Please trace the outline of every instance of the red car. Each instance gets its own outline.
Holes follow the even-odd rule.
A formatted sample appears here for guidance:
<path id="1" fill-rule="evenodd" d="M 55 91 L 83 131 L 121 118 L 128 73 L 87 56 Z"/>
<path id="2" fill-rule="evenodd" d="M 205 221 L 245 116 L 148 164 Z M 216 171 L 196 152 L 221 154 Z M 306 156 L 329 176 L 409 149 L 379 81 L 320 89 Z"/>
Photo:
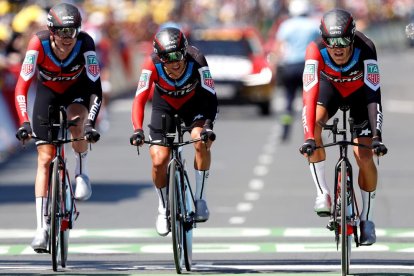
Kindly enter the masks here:
<path id="1" fill-rule="evenodd" d="M 271 103 L 274 93 L 273 76 L 273 72 L 267 60 L 263 47 L 262 40 L 257 30 L 252 27 L 216 27 L 218 28 L 196 29 L 191 31 L 188 38 L 190 44 L 200 49 L 205 55 L 215 82 L 215 86 L 218 98 L 220 103 L 253 104 L 258 106 L 260 115 L 269 115 L 271 112 Z"/>

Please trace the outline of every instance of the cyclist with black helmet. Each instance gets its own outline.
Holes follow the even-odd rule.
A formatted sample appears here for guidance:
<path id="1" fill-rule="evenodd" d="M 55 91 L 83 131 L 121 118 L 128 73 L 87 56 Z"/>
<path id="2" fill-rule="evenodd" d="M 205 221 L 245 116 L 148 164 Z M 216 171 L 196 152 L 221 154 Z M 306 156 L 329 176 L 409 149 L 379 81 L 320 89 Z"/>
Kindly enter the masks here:
<path id="1" fill-rule="evenodd" d="M 72 126 L 70 130 L 73 137 L 85 136 L 88 141 L 80 141 L 72 143 L 72 147 L 75 154 L 76 162 L 75 175 L 76 185 L 75 198 L 79 200 L 87 200 L 91 195 L 91 187 L 86 165 L 88 149 L 87 142 L 97 142 L 100 137 L 94 126 L 101 104 L 102 92 L 99 66 L 95 51 L 95 46 L 92 39 L 87 33 L 80 31 L 81 23 L 81 16 L 79 10 L 73 5 L 65 3 L 60 3 L 51 8 L 48 14 L 47 22 L 48 30 L 37 32 L 30 40 L 15 91 L 15 104 L 21 126 L 16 133 L 16 137 L 23 142 L 29 140 L 33 133 L 38 137 L 48 137 L 47 128 L 41 125 L 41 119 L 48 119 L 48 105 L 56 106 L 57 117 L 60 105 L 66 106 L 68 119 L 80 118 L 80 123 L 76 126 Z M 36 252 L 46 252 L 48 241 L 48 223 L 43 215 L 46 211 L 47 205 L 47 186 L 49 175 L 49 165 L 52 160 L 54 147 L 46 141 L 36 141 L 38 157 L 37 173 L 35 183 L 37 230 L 35 237 L 31 245 Z M 30 85 L 37 71 L 38 80 L 31 124 L 27 107 L 27 96 Z"/>
<path id="2" fill-rule="evenodd" d="M 300 152 L 309 158 L 311 173 L 317 189 L 317 195 L 314 210 L 321 216 L 329 215 L 331 208 L 331 201 L 330 192 L 325 179 L 325 161 L 326 155 L 323 148 L 315 149 L 315 147 L 323 144 L 321 135 L 322 131 L 322 124 L 327 122 L 336 112 L 341 104 L 350 105 L 350 116 L 354 118 L 356 125 L 368 120 L 368 126 L 357 134 L 355 142 L 372 146 L 372 150 L 354 147 L 354 153 L 359 169 L 358 181 L 361 191 L 363 206 L 360 218 L 360 244 L 365 245 L 370 245 L 376 242 L 375 226 L 373 222 L 373 216 L 378 174 L 373 158 L 373 153 L 380 156 L 387 153 L 387 149 L 382 142 L 382 126 L 383 118 L 381 100 L 380 77 L 375 46 L 372 41 L 362 33 L 356 30 L 354 19 L 350 13 L 341 9 L 333 9 L 323 15 L 320 25 L 321 37 L 309 44 L 306 53 L 306 60 L 303 75 L 303 110 L 302 115 L 305 143 L 300 147 Z"/>
<path id="3" fill-rule="evenodd" d="M 186 125 L 195 125 L 191 132 L 191 138 L 197 138 L 201 135 L 208 135 L 212 133 L 213 125 L 205 124 L 205 120 L 209 119 L 214 122 L 218 109 L 218 104 L 213 79 L 204 55 L 196 48 L 188 45 L 186 37 L 181 30 L 173 27 L 167 27 L 160 30 L 153 39 L 154 52 L 150 55 L 144 63 L 132 107 L 132 120 L 134 132 L 130 139 L 132 145 L 141 146 L 145 137 L 143 129 L 144 111 L 145 105 L 152 93 L 152 104 L 151 125 L 149 139 L 156 141 L 162 139 L 161 133 L 158 133 L 152 129 L 161 129 L 161 116 L 166 114 L 167 122 L 167 128 L 174 133 L 175 127 L 173 116 L 177 113 L 184 121 Z M 165 205 L 166 201 L 167 168 L 171 149 L 154 145 L 149 148 L 152 161 L 152 176 L 159 199 L 158 213 L 156 223 L 156 228 L 159 235 L 164 236 L 168 234 L 170 230 L 167 221 Z M 196 203 L 196 221 L 203 222 L 209 219 L 209 212 L 205 198 L 205 192 L 211 160 L 210 148 L 212 143 L 209 139 L 208 143 L 200 142 L 195 143 L 195 158 L 194 163 L 196 183 L 196 191 L 195 195 Z"/>

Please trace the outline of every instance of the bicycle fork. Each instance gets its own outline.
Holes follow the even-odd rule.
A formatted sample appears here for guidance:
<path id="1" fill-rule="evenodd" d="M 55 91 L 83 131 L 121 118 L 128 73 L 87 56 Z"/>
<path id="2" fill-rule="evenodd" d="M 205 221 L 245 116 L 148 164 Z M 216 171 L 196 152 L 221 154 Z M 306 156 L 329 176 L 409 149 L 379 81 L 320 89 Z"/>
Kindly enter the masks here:
<path id="1" fill-rule="evenodd" d="M 351 167 L 347 159 L 342 159 L 337 162 L 335 173 L 335 183 L 337 183 L 334 188 L 334 198 L 333 211 L 327 227 L 330 231 L 335 231 L 335 240 L 339 246 L 339 237 L 342 233 L 341 225 L 340 224 L 342 203 L 345 202 L 347 210 L 347 228 L 346 232 L 348 236 L 354 235 L 355 242 L 357 247 L 359 246 L 359 242 L 357 228 L 359 224 L 359 220 L 358 209 L 356 203 L 356 198 L 353 187 L 353 177 Z M 342 176 L 341 173 L 341 167 L 343 163 L 346 167 L 346 186 L 341 183 Z M 341 191 L 342 187 L 346 187 L 346 199 L 342 201 L 341 195 Z"/>

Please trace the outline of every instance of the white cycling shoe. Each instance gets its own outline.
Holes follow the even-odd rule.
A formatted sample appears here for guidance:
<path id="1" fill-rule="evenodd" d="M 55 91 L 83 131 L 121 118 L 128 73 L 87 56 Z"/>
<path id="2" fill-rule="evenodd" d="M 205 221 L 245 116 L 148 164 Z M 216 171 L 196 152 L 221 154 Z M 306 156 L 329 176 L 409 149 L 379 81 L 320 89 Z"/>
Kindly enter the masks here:
<path id="1" fill-rule="evenodd" d="M 47 249 L 49 237 L 48 230 L 43 228 L 38 230 L 37 231 L 33 240 L 31 244 L 31 246 L 34 250 L 35 252 L 40 253 L 48 253 Z"/>
<path id="2" fill-rule="evenodd" d="M 76 186 L 75 195 L 74 195 L 77 200 L 84 201 L 88 200 L 91 196 L 92 195 L 92 191 L 90 181 L 88 176 L 84 174 L 80 174 L 75 177 Z"/>
<path id="3" fill-rule="evenodd" d="M 331 211 L 331 198 L 329 194 L 325 193 L 326 194 L 321 194 L 316 197 L 314 208 L 315 212 L 321 217 L 326 217 L 330 215 Z"/>
<path id="4" fill-rule="evenodd" d="M 167 236 L 170 231 L 170 230 L 166 214 L 165 215 L 165 210 L 164 212 L 160 212 L 159 210 L 156 221 L 156 229 L 157 233 L 161 236 Z"/>

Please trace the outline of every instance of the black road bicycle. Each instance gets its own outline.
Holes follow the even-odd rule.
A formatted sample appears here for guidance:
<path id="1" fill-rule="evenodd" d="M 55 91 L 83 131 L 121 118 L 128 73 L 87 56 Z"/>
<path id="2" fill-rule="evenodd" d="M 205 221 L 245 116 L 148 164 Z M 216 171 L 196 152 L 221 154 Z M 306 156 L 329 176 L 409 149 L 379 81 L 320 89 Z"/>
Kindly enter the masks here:
<path id="1" fill-rule="evenodd" d="M 41 119 L 41 126 L 48 127 L 48 138 L 42 137 L 32 136 L 33 139 L 47 141 L 56 148 L 54 157 L 50 165 L 48 187 L 48 205 L 46 217 L 46 221 L 50 223 L 49 238 L 49 243 L 46 251 L 42 250 L 36 251 L 39 253 L 50 253 L 52 257 L 52 266 L 54 271 L 57 271 L 59 262 L 62 268 L 66 267 L 68 253 L 69 235 L 69 230 L 73 228 L 73 225 L 79 214 L 76 207 L 73 190 L 66 164 L 65 155 L 65 144 L 77 141 L 84 140 L 84 137 L 78 138 L 68 138 L 68 128 L 77 124 L 79 120 L 79 117 L 74 120 L 68 121 L 65 107 L 61 106 L 57 112 L 59 112 L 59 121 L 55 122 L 52 116 L 56 111 L 54 106 L 49 106 L 48 119 Z M 53 139 L 52 132 L 58 131 L 57 139 Z"/>
<path id="2" fill-rule="evenodd" d="M 334 197 L 330 219 L 327 228 L 335 232 L 335 240 L 337 244 L 337 249 L 341 244 L 341 275 L 348 275 L 350 265 L 352 242 L 352 237 L 357 247 L 360 245 L 357 231 L 359 224 L 359 212 L 354 190 L 353 181 L 352 167 L 348 157 L 348 146 L 355 146 L 363 148 L 371 149 L 371 147 L 363 144 L 353 142 L 357 132 L 365 128 L 368 123 L 367 121 L 355 126 L 353 118 L 348 119 L 349 128 L 349 133 L 347 128 L 347 121 L 346 116 L 349 106 L 344 105 L 339 108 L 342 112 L 342 129 L 338 128 L 339 119 L 334 117 L 333 124 L 327 124 L 323 125 L 323 130 L 329 130 L 333 135 L 333 142 L 325 144 L 316 148 L 325 148 L 333 146 L 339 146 L 340 155 L 335 167 L 334 190 Z M 347 133 L 351 134 L 351 139 L 347 140 Z M 342 140 L 337 140 L 337 136 L 342 136 Z"/>
<path id="3" fill-rule="evenodd" d="M 192 139 L 185 141 L 183 137 L 186 132 L 190 132 L 193 126 L 185 127 L 182 121 L 176 114 L 174 118 L 177 127 L 175 133 L 168 133 L 166 126 L 166 118 L 164 114 L 162 117 L 162 129 L 153 129 L 154 131 L 162 133 L 163 138 L 161 142 L 155 141 L 145 140 L 144 144 L 164 146 L 171 149 L 170 160 L 168 166 L 167 178 L 168 182 L 166 191 L 167 195 L 166 213 L 171 231 L 175 266 L 177 274 L 181 274 L 184 267 L 187 271 L 191 271 L 192 263 L 192 239 L 193 235 L 192 230 L 196 227 L 195 214 L 195 200 L 186 168 L 186 162 L 182 155 L 183 146 L 191 144 L 200 141 L 215 140 L 214 134 L 209 137 Z M 206 124 L 210 124 L 211 120 L 206 120 Z"/>

